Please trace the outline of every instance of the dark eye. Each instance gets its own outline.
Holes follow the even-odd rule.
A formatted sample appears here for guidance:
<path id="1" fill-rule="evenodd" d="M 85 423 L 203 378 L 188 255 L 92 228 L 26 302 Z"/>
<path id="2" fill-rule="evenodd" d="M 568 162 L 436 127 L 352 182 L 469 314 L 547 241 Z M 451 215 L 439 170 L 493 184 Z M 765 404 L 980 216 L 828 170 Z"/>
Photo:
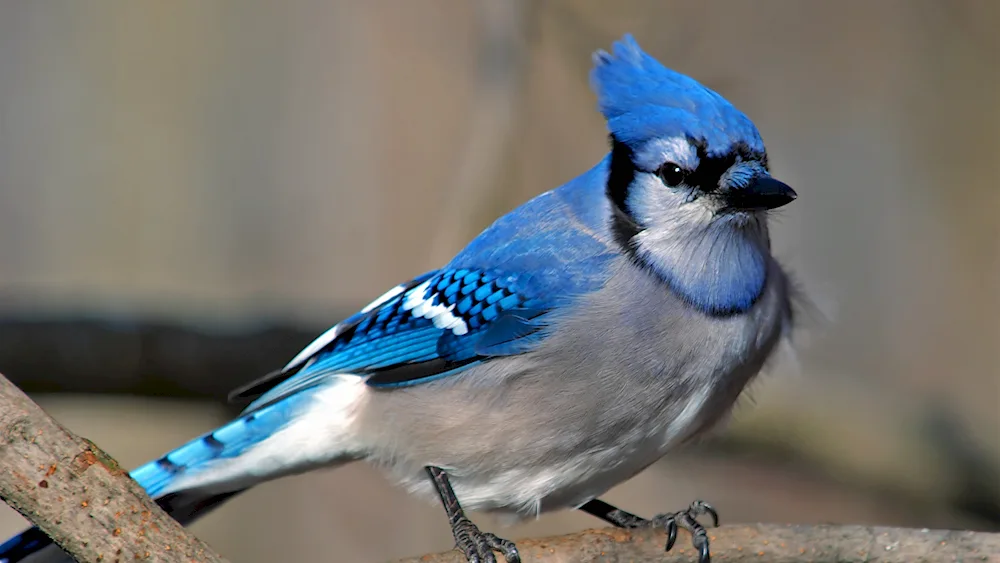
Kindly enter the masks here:
<path id="1" fill-rule="evenodd" d="M 665 185 L 671 187 L 675 187 L 684 182 L 687 174 L 685 170 L 675 163 L 668 162 L 658 169 L 657 174 Z"/>

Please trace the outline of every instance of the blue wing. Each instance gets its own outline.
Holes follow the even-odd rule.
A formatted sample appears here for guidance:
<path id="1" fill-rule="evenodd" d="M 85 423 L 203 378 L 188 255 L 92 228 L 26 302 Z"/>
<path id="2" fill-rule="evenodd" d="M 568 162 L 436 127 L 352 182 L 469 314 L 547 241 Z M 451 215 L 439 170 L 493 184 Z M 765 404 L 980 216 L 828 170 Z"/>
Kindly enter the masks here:
<path id="1" fill-rule="evenodd" d="M 233 392 L 232 397 L 256 399 L 247 408 L 252 411 L 322 382 L 335 373 L 350 373 L 365 377 L 368 385 L 385 388 L 412 385 L 454 374 L 491 358 L 522 353 L 533 349 L 545 338 L 552 313 L 575 297 L 601 287 L 608 276 L 608 264 L 619 252 L 607 231 L 608 204 L 604 194 L 607 172 L 607 158 L 588 173 L 525 204 L 495 222 L 441 270 L 429 272 L 395 288 L 315 340 L 283 369 Z"/>
<path id="2" fill-rule="evenodd" d="M 369 375 L 368 384 L 376 386 L 411 384 L 439 376 L 486 357 L 519 353 L 531 347 L 538 337 L 532 338 L 544 325 L 543 318 L 549 307 L 531 290 L 530 278 L 520 274 L 510 274 L 499 271 L 461 268 L 440 270 L 369 312 L 355 325 L 345 330 L 327 352 L 316 356 L 309 368 L 324 371 L 338 371 Z"/>
<path id="3" fill-rule="evenodd" d="M 235 392 L 236 397 L 259 396 L 248 408 L 254 410 L 319 383 L 332 373 L 350 373 L 368 377 L 365 382 L 374 387 L 396 387 L 420 383 L 455 373 L 487 358 L 521 353 L 530 349 L 541 340 L 546 316 L 552 305 L 533 291 L 530 277 L 491 270 L 464 268 L 449 268 L 425 274 L 392 290 L 357 314 L 347 319 L 317 339 L 282 370 Z"/>

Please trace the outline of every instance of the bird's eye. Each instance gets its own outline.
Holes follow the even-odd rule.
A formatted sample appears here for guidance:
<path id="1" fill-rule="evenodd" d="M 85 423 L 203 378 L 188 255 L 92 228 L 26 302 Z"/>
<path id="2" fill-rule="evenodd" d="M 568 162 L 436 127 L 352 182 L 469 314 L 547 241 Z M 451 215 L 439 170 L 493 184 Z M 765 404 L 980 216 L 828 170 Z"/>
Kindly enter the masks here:
<path id="1" fill-rule="evenodd" d="M 686 171 L 678 165 L 674 163 L 668 162 L 658 169 L 657 174 L 665 185 L 671 187 L 675 187 L 683 183 L 687 175 Z"/>

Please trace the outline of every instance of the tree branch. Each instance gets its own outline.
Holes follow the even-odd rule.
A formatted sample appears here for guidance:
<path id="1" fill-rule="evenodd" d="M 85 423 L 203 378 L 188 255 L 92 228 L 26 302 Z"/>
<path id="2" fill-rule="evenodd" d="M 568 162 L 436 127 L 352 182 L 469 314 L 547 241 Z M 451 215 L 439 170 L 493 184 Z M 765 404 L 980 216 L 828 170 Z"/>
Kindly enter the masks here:
<path id="1" fill-rule="evenodd" d="M 9 381 L 0 374 L 0 497 L 37 525 L 75 558 L 86 563 L 119 560 L 220 563 L 226 561 L 165 514 L 115 462 L 95 445 L 61 427 Z M 760 524 L 724 527 L 710 531 L 714 561 L 746 562 L 933 563 L 948 561 L 1000 562 L 1000 534 L 958 531 L 848 526 L 791 526 Z M 664 555 L 665 533 L 651 530 L 628 531 L 609 528 L 547 538 L 519 540 L 518 545 L 525 562 L 576 563 L 624 561 L 665 563 L 694 561 L 694 554 L 683 533 L 672 553 Z M 396 563 L 466 563 L 457 551 L 400 560 Z"/>
<path id="2" fill-rule="evenodd" d="M 134 561 L 221 563 L 225 560 L 204 543 L 193 536 L 159 508 L 113 459 L 90 442 L 68 431 L 49 416 L 6 378 L 0 374 L 0 497 L 39 527 L 80 562 Z"/>
<path id="3" fill-rule="evenodd" d="M 713 561 L 736 563 L 752 562 L 757 563 L 933 563 L 957 561 L 1000 562 L 1000 534 L 978 532 L 854 526 L 801 526 L 758 524 L 726 526 L 710 531 Z M 524 563 L 604 563 L 619 562 L 642 563 L 693 563 L 698 559 L 684 532 L 680 532 L 676 546 L 668 555 L 663 553 L 667 534 L 646 529 L 630 531 L 608 528 L 546 538 L 516 541 Z M 454 551 L 399 560 L 395 563 L 466 563 L 461 553 Z"/>

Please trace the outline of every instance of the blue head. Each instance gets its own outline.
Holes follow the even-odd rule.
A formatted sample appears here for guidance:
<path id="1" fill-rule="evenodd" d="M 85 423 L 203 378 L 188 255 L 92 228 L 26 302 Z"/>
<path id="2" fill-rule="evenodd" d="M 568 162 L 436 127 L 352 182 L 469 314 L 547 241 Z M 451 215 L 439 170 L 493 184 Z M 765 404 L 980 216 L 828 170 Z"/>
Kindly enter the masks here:
<path id="1" fill-rule="evenodd" d="M 615 44 L 612 53 L 597 51 L 590 80 L 611 133 L 612 153 L 607 192 L 614 211 L 612 221 L 617 239 L 637 261 L 663 279 L 672 289 L 694 306 L 709 314 L 735 314 L 749 309 L 763 291 L 768 270 L 769 244 L 766 220 L 768 211 L 791 201 L 796 195 L 788 186 L 770 177 L 763 140 L 751 120 L 718 94 L 685 75 L 669 70 L 644 52 L 630 35 Z"/>

